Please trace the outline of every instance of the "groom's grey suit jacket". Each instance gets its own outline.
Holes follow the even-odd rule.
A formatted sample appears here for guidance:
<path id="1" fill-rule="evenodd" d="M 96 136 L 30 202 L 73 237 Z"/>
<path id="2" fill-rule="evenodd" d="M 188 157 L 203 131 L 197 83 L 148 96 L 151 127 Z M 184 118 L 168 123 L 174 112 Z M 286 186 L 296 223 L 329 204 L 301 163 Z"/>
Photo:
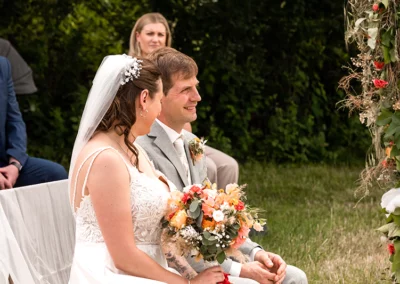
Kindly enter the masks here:
<path id="1" fill-rule="evenodd" d="M 154 164 L 155 168 L 163 173 L 170 181 L 174 183 L 178 190 L 182 191 L 184 187 L 190 185 L 185 174 L 184 168 L 176 151 L 173 144 L 165 131 L 157 121 L 152 124 L 152 126 L 149 134 L 137 138 L 136 141 L 147 153 L 150 159 Z M 183 139 L 191 175 L 192 184 L 201 184 L 207 176 L 206 167 L 205 154 L 200 161 L 192 162 L 188 146 L 188 142 L 196 136 L 189 132 L 183 130 Z M 261 247 L 248 239 L 240 248 L 241 252 L 246 255 L 249 255 L 254 247 Z M 188 259 L 191 266 L 198 272 L 199 272 L 205 269 L 203 262 L 195 262 L 194 259 Z M 221 265 L 225 272 L 229 272 L 232 264 L 232 260 L 228 259 Z"/>

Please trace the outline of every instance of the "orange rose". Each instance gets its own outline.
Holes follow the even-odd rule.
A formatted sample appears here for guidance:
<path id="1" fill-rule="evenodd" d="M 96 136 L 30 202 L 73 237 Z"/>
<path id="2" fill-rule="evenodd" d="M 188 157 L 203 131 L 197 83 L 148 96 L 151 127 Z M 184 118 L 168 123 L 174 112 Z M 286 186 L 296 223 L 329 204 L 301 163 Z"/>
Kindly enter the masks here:
<path id="1" fill-rule="evenodd" d="M 229 202 L 230 199 L 229 196 L 224 193 L 221 193 L 217 195 L 215 199 L 215 202 L 220 205 L 223 204 L 224 204 L 224 202 L 230 203 Z"/>
<path id="2" fill-rule="evenodd" d="M 186 212 L 184 210 L 180 210 L 174 215 L 170 221 L 170 225 L 178 229 L 181 229 L 186 223 L 187 217 L 188 217 Z"/>
<path id="3" fill-rule="evenodd" d="M 210 220 L 212 221 L 205 219 L 207 218 L 203 218 L 202 223 L 202 227 L 203 229 L 208 228 L 214 229 L 216 224 L 217 223 L 213 220 Z"/>
<path id="4" fill-rule="evenodd" d="M 183 196 L 183 193 L 178 191 L 173 191 L 172 193 L 171 191 L 171 196 L 168 201 L 168 207 L 170 210 L 174 210 L 174 209 L 178 208 L 182 209 L 183 208 L 183 204 L 182 204 L 181 200 Z"/>

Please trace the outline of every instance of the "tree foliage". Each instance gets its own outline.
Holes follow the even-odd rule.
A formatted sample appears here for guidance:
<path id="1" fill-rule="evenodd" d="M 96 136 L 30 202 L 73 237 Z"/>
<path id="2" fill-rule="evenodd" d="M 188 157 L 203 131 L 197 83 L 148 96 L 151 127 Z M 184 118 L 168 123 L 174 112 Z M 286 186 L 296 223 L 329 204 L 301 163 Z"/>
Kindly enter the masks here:
<path id="1" fill-rule="evenodd" d="M 33 69 L 39 91 L 36 95 L 18 97 L 28 129 L 30 154 L 55 160 L 68 164 L 80 117 L 95 72 L 104 55 L 127 52 L 130 32 L 135 20 L 145 12 L 160 11 L 170 22 L 173 32 L 173 46 L 195 59 L 199 66 L 200 93 L 203 97 L 198 109 L 198 118 L 194 126 L 195 133 L 208 139 L 210 144 L 231 154 L 242 161 L 250 157 L 261 160 L 290 161 L 294 162 L 347 160 L 362 156 L 368 144 L 367 132 L 344 112 L 337 112 L 336 103 L 345 96 L 337 89 L 337 83 L 343 73 L 341 68 L 349 59 L 344 47 L 342 3 L 328 0 L 294 1 L 251 0 L 247 1 L 212 0 L 131 1 L 113 0 L 88 1 L 70 0 L 61 1 L 55 0 L 27 1 L 17 0 L 3 2 L 0 12 L 0 34 L 5 38 L 9 39 Z"/>

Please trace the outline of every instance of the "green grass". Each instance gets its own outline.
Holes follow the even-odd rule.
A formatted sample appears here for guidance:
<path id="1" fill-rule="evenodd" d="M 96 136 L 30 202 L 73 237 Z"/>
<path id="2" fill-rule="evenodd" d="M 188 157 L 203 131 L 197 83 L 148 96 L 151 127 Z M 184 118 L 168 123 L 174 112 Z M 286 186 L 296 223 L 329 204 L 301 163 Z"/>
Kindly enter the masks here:
<path id="1" fill-rule="evenodd" d="M 323 165 L 291 166 L 281 166 L 264 164 L 251 163 L 241 166 L 240 183 L 247 183 L 248 204 L 265 210 L 264 214 L 267 219 L 268 234 L 251 238 L 264 246 L 266 250 L 280 254 L 288 264 L 295 265 L 305 271 L 311 284 L 318 283 L 389 283 L 389 273 L 390 264 L 385 244 L 380 241 L 381 234 L 373 230 L 384 224 L 384 216 L 380 211 L 380 198 L 385 190 L 379 189 L 371 190 L 370 196 L 360 200 L 353 196 L 361 168 L 353 167 L 335 167 Z"/>

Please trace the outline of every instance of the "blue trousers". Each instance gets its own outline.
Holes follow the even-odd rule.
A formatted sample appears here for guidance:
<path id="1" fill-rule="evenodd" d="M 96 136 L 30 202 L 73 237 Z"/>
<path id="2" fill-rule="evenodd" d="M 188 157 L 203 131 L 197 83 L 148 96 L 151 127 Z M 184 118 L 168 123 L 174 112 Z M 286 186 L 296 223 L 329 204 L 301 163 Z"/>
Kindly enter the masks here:
<path id="1" fill-rule="evenodd" d="M 32 157 L 28 157 L 28 158 L 21 171 L 14 187 L 19 187 L 60 180 L 67 179 L 68 175 L 66 171 L 63 166 L 57 163 L 48 160 L 37 158 Z M 1 165 L 3 167 L 7 165 Z"/>

